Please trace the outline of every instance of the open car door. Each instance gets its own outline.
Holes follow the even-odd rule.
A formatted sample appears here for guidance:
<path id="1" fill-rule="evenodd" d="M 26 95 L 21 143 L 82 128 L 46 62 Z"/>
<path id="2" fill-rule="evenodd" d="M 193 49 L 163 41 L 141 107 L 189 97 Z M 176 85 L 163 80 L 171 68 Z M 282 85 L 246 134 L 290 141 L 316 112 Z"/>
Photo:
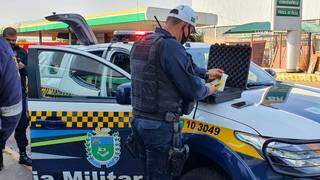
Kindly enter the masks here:
<path id="1" fill-rule="evenodd" d="M 81 44 L 86 45 L 90 45 L 97 44 L 98 42 L 92 30 L 85 20 L 81 15 L 77 14 L 56 14 L 52 15 L 45 17 L 48 21 L 58 22 L 62 22 L 67 24 L 73 31 L 76 35 L 79 40 L 80 40 Z"/>
<path id="2" fill-rule="evenodd" d="M 132 157 L 124 146 L 126 140 L 131 131 L 130 125 L 131 105 L 119 105 L 115 99 L 117 87 L 122 84 L 130 82 L 130 76 L 127 72 L 97 56 L 89 53 L 71 48 L 61 47 L 32 46 L 29 50 L 29 64 L 28 68 L 29 92 L 28 108 L 31 121 L 31 146 L 33 166 L 33 179 L 71 179 L 130 179 L 139 180 L 143 179 L 143 165 L 139 160 Z"/>

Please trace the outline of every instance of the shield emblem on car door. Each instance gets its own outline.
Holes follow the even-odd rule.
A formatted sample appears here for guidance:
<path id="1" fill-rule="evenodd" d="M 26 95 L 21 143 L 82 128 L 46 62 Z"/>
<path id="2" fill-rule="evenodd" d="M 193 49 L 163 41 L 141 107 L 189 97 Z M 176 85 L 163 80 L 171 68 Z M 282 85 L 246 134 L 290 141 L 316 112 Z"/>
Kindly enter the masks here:
<path id="1" fill-rule="evenodd" d="M 119 161 L 121 152 L 120 140 L 119 133 L 115 131 L 112 135 L 108 134 L 110 133 L 110 129 L 102 128 L 101 131 L 98 127 L 93 133 L 88 133 L 87 135 L 86 142 L 85 147 L 86 145 L 87 156 L 88 154 L 87 160 L 93 165 L 97 167 L 101 168 L 102 165 L 105 165 L 106 167 L 110 167 L 114 165 Z"/>

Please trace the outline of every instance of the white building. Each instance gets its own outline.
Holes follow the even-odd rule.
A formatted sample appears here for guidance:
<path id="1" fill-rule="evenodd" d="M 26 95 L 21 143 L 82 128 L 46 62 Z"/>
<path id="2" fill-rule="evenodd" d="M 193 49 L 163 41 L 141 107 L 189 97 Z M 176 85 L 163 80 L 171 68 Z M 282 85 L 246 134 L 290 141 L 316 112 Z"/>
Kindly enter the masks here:
<path id="1" fill-rule="evenodd" d="M 160 0 L 121 0 L 117 1 L 83 0 L 44 0 L 40 1 L 36 0 L 29 0 L 26 2 L 22 2 L 19 0 L 10 0 L 12 1 L 7 1 L 0 6 L 0 10 L 2 18 L 0 20 L 0 25 L 23 24 L 28 21 L 35 21 L 40 20 L 45 16 L 49 15 L 53 12 L 62 13 L 79 13 L 83 15 L 89 16 L 114 12 L 133 10 L 139 11 L 139 9 L 147 7 L 157 7 L 170 9 L 180 4 L 184 4 L 192 6 L 197 11 L 217 14 L 219 19 L 218 26 L 226 26 L 244 24 L 244 23 L 260 21 L 270 21 L 272 14 L 272 0 Z M 317 7 L 320 7 L 320 0 L 304 0 L 303 5 L 304 10 L 302 14 L 304 20 L 320 19 L 320 12 Z"/>

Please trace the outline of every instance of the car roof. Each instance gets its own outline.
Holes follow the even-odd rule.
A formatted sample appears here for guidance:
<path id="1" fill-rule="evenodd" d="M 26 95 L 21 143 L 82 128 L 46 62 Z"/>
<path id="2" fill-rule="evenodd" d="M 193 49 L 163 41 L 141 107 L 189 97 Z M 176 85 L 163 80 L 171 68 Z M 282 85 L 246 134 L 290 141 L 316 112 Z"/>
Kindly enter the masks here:
<path id="1" fill-rule="evenodd" d="M 106 49 L 112 45 L 112 47 L 117 47 L 127 49 L 131 49 L 131 48 L 133 44 L 134 43 L 125 43 L 121 42 L 118 42 L 114 43 L 107 43 L 92 45 L 87 46 L 85 45 L 69 45 L 65 47 L 68 47 L 73 48 L 85 51 L 100 50 L 98 49 L 102 50 Z"/>
<path id="2" fill-rule="evenodd" d="M 131 49 L 133 42 L 125 43 L 121 42 L 117 42 L 115 43 L 105 43 L 93 45 L 85 46 L 87 45 L 69 45 L 65 47 L 69 47 L 74 48 L 81 50 L 88 51 L 96 49 L 103 49 L 107 48 L 112 44 L 112 47 L 116 47 L 129 48 Z M 200 42 L 188 42 L 184 44 L 184 47 L 189 48 L 210 48 L 210 44 L 208 44 Z"/>
<path id="3" fill-rule="evenodd" d="M 67 45 L 62 47 L 64 47 L 76 49 L 84 51 L 87 51 L 104 50 L 110 47 L 110 45 L 114 48 L 121 48 L 126 49 L 130 51 L 132 47 L 133 43 L 133 42 L 126 43 L 120 42 L 116 42 L 114 43 L 106 43 L 91 45 Z M 190 49 L 205 48 L 210 48 L 210 44 L 208 44 L 200 42 L 188 42 L 184 44 L 184 46 L 186 49 L 186 50 Z"/>

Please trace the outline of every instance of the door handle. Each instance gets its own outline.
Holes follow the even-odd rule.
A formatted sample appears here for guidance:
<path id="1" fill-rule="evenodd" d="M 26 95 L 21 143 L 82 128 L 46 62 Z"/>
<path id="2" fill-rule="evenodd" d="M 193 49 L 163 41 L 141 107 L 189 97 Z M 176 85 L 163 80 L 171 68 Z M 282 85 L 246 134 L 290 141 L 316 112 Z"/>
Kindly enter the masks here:
<path id="1" fill-rule="evenodd" d="M 57 117 L 47 117 L 45 120 L 41 119 L 36 121 L 37 124 L 41 126 L 41 128 L 50 129 L 58 129 L 65 128 L 66 126 L 66 122 L 62 121 L 61 118 Z"/>

